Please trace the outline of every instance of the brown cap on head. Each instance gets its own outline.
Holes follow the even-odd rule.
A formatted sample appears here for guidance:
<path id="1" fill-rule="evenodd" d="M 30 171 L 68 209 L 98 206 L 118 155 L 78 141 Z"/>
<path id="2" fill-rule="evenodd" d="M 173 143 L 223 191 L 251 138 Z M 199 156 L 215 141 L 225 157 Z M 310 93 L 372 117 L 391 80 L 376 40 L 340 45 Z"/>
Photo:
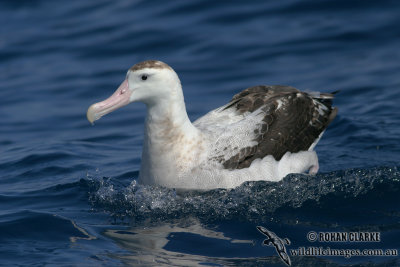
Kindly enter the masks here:
<path id="1" fill-rule="evenodd" d="M 156 60 L 148 60 L 136 64 L 130 68 L 131 71 L 135 71 L 140 70 L 146 68 L 151 68 L 164 69 L 162 68 L 172 69 L 170 66 L 163 62 Z"/>

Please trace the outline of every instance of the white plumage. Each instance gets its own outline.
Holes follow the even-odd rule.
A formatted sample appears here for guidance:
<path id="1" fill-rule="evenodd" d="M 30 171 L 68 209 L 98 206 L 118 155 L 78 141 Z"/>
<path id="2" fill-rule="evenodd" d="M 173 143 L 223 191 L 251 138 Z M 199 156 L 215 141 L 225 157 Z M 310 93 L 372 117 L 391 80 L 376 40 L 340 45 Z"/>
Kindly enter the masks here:
<path id="1" fill-rule="evenodd" d="M 337 110 L 331 107 L 330 101 L 333 97 L 329 94 L 307 94 L 290 87 L 276 86 L 262 86 L 250 88 L 235 96 L 230 103 L 212 111 L 197 120 L 192 124 L 187 115 L 180 80 L 171 67 L 159 61 L 145 61 L 135 65 L 128 71 L 127 78 L 112 96 L 106 100 L 91 106 L 88 110 L 87 117 L 91 122 L 112 111 L 131 102 L 140 101 L 147 105 L 147 114 L 145 126 L 145 133 L 139 182 L 149 184 L 176 188 L 197 189 L 230 188 L 235 187 L 246 181 L 259 180 L 278 181 L 289 173 L 318 172 L 318 157 L 313 149 L 327 126 L 335 117 Z"/>

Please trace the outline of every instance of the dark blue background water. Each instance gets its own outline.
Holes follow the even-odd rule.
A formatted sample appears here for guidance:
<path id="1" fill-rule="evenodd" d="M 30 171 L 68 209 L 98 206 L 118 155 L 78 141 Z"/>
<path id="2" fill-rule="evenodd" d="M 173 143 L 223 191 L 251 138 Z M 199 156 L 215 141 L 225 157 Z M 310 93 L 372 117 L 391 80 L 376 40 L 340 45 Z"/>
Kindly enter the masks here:
<path id="1" fill-rule="evenodd" d="M 273 248 L 260 245 L 264 238 L 254 226 L 262 225 L 293 242 L 287 249 L 305 246 L 319 246 L 335 248 L 400 248 L 400 212 L 399 205 L 400 183 L 400 111 L 400 2 L 393 1 L 254 1 L 250 4 L 243 1 L 0 1 L 0 265 L 49 265 L 115 266 L 127 264 L 152 266 L 227 265 L 284 266 Z M 132 104 L 105 117 L 93 127 L 86 121 L 85 112 L 90 104 L 105 99 L 117 88 L 131 65 L 146 59 L 159 59 L 171 65 L 180 76 L 190 117 L 194 119 L 227 102 L 232 95 L 247 87 L 259 84 L 287 84 L 298 88 L 326 92 L 341 90 L 334 102 L 340 112 L 317 147 L 321 168 L 318 176 L 291 175 L 278 183 L 247 183 L 233 190 L 216 190 L 208 192 L 176 192 L 170 189 L 141 186 L 131 182 L 139 176 L 145 105 Z M 293 266 L 330 266 L 371 263 L 373 265 L 398 266 L 400 257 L 291 257 Z M 377 231 L 381 233 L 381 243 L 311 243 L 305 238 L 308 231 Z"/>

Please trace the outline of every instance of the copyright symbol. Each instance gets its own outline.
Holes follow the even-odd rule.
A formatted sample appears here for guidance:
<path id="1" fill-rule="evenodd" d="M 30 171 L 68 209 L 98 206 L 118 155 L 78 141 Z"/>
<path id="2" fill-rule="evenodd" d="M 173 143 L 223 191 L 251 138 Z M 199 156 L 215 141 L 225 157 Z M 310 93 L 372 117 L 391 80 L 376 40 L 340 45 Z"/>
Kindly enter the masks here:
<path id="1" fill-rule="evenodd" d="M 308 241 L 313 242 L 315 242 L 317 239 L 317 233 L 313 231 L 309 231 L 311 232 L 308 232 L 307 237 Z"/>

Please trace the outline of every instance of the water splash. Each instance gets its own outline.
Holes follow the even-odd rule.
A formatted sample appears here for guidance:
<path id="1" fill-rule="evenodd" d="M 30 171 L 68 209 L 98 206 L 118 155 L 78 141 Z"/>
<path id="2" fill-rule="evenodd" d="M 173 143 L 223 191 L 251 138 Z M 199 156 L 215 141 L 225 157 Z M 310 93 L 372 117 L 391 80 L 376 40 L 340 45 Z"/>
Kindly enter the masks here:
<path id="1" fill-rule="evenodd" d="M 301 208 L 312 203 L 313 206 L 322 208 L 327 204 L 332 205 L 333 202 L 348 199 L 349 203 L 369 194 L 374 195 L 374 188 L 382 188 L 396 192 L 400 192 L 400 172 L 397 167 L 378 167 L 370 169 L 353 169 L 320 174 L 313 176 L 298 174 L 291 174 L 279 182 L 269 182 L 263 181 L 247 182 L 234 189 L 219 189 L 207 191 L 179 191 L 161 187 L 140 185 L 133 181 L 130 185 L 125 186 L 110 178 L 106 179 L 92 180 L 90 197 L 93 207 L 107 211 L 115 217 L 121 219 L 128 218 L 135 221 L 148 220 L 166 220 L 184 218 L 189 216 L 208 221 L 219 220 L 239 219 L 257 221 L 276 215 L 279 210 Z M 326 201 L 322 199 L 327 197 L 334 198 Z"/>

